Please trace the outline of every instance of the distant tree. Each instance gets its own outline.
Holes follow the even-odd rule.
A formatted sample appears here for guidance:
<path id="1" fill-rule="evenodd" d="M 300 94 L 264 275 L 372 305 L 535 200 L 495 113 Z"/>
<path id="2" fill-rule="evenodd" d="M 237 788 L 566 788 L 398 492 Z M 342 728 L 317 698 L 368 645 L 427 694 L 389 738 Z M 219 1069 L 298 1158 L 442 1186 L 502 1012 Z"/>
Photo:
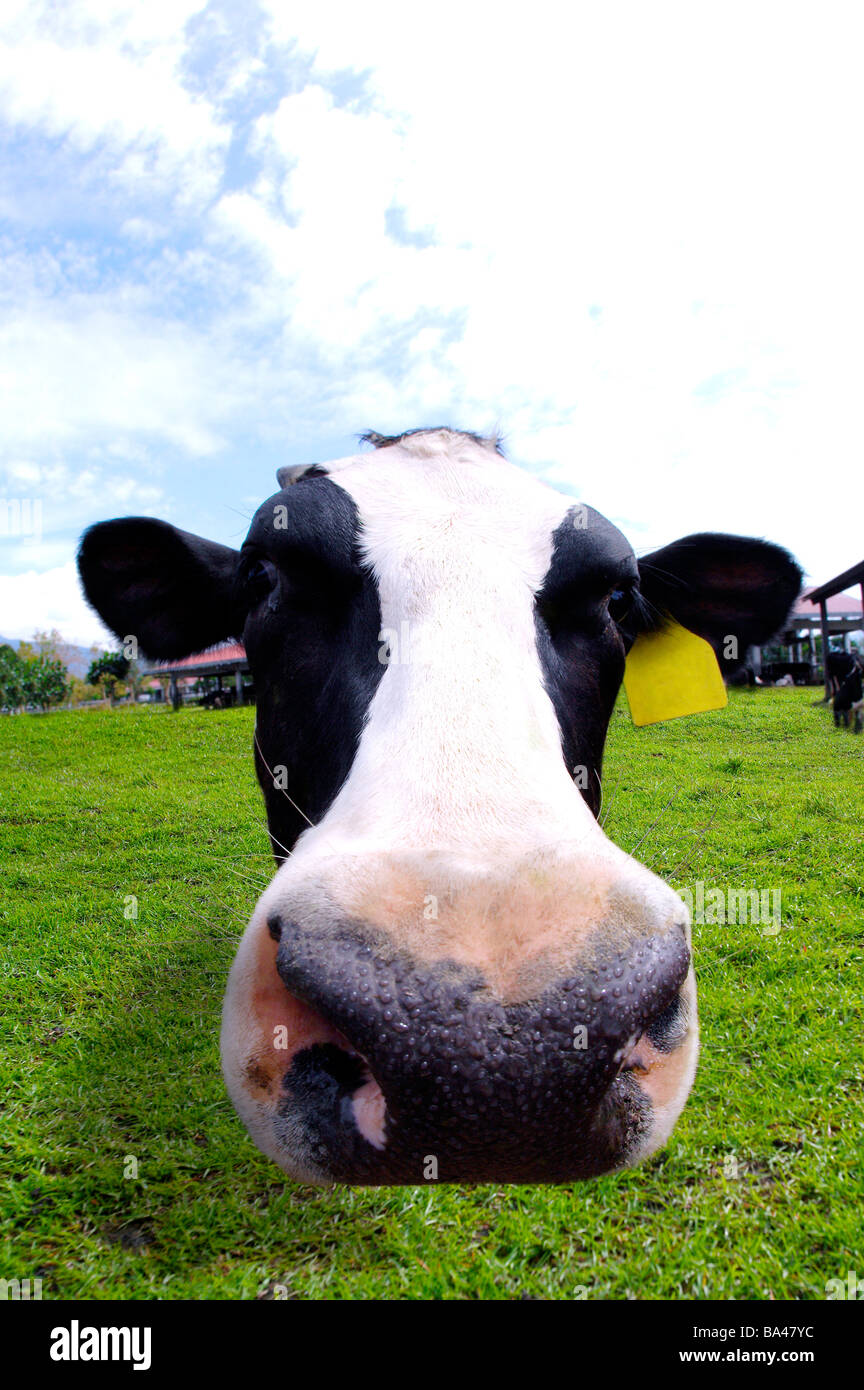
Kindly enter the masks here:
<path id="1" fill-rule="evenodd" d="M 17 652 L 6 643 L 0 646 L 0 708 L 11 710 L 18 710 L 24 702 L 23 665 Z"/>
<path id="2" fill-rule="evenodd" d="M 0 647 L 0 707 L 13 710 L 35 706 L 44 711 L 65 699 L 68 691 L 68 676 L 63 662 L 56 658 L 39 654 L 28 643 L 21 643 L 17 652 L 7 645 Z"/>
<path id="3" fill-rule="evenodd" d="M 125 679 L 129 670 L 129 660 L 120 652 L 106 652 L 92 661 L 88 670 L 86 680 L 88 684 L 97 686 L 103 691 L 103 698 L 107 697 L 113 705 L 118 686 Z"/>
<path id="4" fill-rule="evenodd" d="M 61 703 L 66 697 L 68 688 L 68 675 L 65 667 L 60 659 L 39 655 L 23 663 L 23 674 L 24 704 L 36 706 L 45 711 L 53 705 Z"/>
<path id="5" fill-rule="evenodd" d="M 77 655 L 76 648 L 64 640 L 58 629 L 54 628 L 50 631 L 35 631 L 32 643 L 27 645 L 43 656 L 58 660 L 68 669 Z"/>
<path id="6" fill-rule="evenodd" d="M 83 680 L 73 676 L 70 681 L 69 694 L 69 699 L 72 704 L 79 705 L 85 702 L 98 700 L 103 697 L 99 687 L 88 684 Z"/>

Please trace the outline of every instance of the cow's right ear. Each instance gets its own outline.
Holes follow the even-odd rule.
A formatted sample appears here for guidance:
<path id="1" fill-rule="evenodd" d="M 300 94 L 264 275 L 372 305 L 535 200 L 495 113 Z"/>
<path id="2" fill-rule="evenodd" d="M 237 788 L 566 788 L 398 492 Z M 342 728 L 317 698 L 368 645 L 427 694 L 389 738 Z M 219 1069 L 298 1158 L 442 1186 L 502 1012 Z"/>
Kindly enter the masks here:
<path id="1" fill-rule="evenodd" d="M 117 637 L 135 636 L 143 653 L 154 659 L 178 658 L 200 651 L 226 638 L 240 637 L 246 616 L 235 598 L 235 578 L 239 551 L 180 530 L 158 519 L 133 517 L 96 524 L 85 532 L 78 551 L 78 569 L 87 600 Z"/>

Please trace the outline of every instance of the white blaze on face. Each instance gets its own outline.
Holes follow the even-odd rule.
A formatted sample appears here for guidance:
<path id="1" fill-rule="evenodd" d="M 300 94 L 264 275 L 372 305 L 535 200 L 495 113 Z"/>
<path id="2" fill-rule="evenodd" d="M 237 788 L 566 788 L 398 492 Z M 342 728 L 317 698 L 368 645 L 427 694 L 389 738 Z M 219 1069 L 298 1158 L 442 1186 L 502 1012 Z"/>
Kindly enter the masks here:
<path id="1" fill-rule="evenodd" d="M 355 502 L 360 517 L 362 549 L 377 581 L 383 634 L 395 637 L 386 669 L 376 692 L 349 779 L 321 824 L 321 846 L 328 854 L 404 847 L 502 849 L 506 845 L 523 856 L 533 840 L 546 844 L 589 832 L 594 822 L 564 767 L 558 722 L 545 688 L 535 638 L 534 600 L 551 564 L 554 532 L 573 503 L 496 455 L 493 449 L 442 431 L 408 438 L 400 444 L 326 465 L 326 472 Z M 309 832 L 297 847 L 298 858 L 311 853 L 317 835 Z"/>

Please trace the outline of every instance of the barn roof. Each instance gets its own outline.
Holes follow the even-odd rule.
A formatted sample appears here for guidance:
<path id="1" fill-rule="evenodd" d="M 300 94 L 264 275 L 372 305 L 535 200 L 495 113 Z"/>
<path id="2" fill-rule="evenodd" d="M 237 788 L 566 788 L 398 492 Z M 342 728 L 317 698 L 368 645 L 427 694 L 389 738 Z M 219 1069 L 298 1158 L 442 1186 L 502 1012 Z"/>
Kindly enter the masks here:
<path id="1" fill-rule="evenodd" d="M 244 645 L 236 642 L 219 644 L 204 651 L 187 657 L 161 662 L 150 662 L 146 669 L 155 676 L 182 676 L 215 674 L 248 670 L 248 661 Z"/>
<path id="2" fill-rule="evenodd" d="M 826 598 L 826 607 L 829 616 L 852 617 L 862 614 L 862 602 L 860 598 L 847 593 L 836 593 Z M 792 614 L 793 617 L 810 617 L 819 615 L 819 604 L 812 596 L 822 591 L 812 588 L 804 591 L 796 601 Z"/>
<path id="3" fill-rule="evenodd" d="M 829 603 L 832 596 L 836 596 L 849 585 L 860 584 L 864 593 L 864 559 L 861 562 L 822 585 L 809 591 L 811 598 L 817 602 L 823 599 L 829 599 Z M 861 606 L 859 602 L 859 612 Z"/>

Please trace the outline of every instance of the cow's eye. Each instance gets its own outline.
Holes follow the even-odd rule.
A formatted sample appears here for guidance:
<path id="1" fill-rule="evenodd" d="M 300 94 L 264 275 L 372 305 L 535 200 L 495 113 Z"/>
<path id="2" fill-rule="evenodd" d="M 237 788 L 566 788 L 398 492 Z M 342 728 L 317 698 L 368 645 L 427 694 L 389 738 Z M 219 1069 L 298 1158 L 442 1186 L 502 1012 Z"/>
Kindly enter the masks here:
<path id="1" fill-rule="evenodd" d="M 639 600 L 633 585 L 625 585 L 611 590 L 605 599 L 610 615 L 615 622 L 621 622 L 627 617 L 634 604 L 634 599 Z"/>
<path id="2" fill-rule="evenodd" d="M 243 562 L 239 578 L 245 596 L 251 601 L 259 601 L 266 597 L 275 587 L 278 573 L 274 564 L 262 557 L 252 556 Z"/>
<path id="3" fill-rule="evenodd" d="M 607 611 L 624 636 L 633 640 L 639 631 L 652 631 L 657 625 L 659 615 L 641 593 L 638 583 L 624 584 L 610 591 L 606 599 Z"/>

